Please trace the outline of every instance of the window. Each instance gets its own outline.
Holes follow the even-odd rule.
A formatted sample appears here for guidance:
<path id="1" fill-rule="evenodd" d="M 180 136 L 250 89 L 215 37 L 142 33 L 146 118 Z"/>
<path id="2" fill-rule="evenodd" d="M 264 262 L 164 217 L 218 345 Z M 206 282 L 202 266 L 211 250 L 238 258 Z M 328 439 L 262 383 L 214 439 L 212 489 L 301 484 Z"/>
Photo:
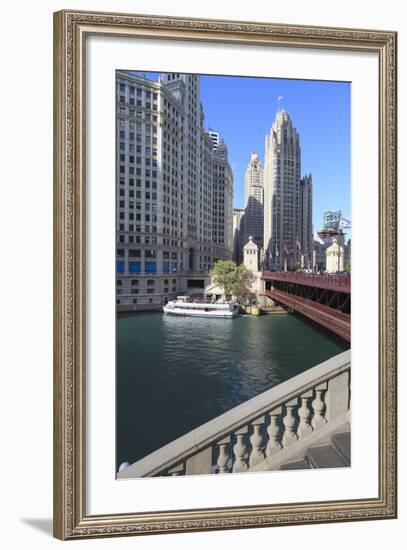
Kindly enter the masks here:
<path id="1" fill-rule="evenodd" d="M 172 272 L 175 273 L 177 272 L 177 263 L 172 263 Z"/>
<path id="2" fill-rule="evenodd" d="M 145 252 L 145 258 L 156 258 L 156 250 L 146 249 Z"/>
<path id="3" fill-rule="evenodd" d="M 116 272 L 119 273 L 124 273 L 124 261 L 117 261 L 116 264 Z"/>
<path id="4" fill-rule="evenodd" d="M 146 261 L 145 264 L 145 272 L 148 273 L 156 273 L 156 262 L 148 261 Z"/>
<path id="5" fill-rule="evenodd" d="M 140 273 L 141 271 L 141 262 L 139 261 L 130 261 L 129 264 L 129 272 L 132 273 Z"/>
<path id="6" fill-rule="evenodd" d="M 141 256 L 141 250 L 137 249 L 130 249 L 129 252 L 129 257 L 140 258 Z"/>
<path id="7" fill-rule="evenodd" d="M 169 262 L 163 262 L 163 273 L 169 273 Z"/>

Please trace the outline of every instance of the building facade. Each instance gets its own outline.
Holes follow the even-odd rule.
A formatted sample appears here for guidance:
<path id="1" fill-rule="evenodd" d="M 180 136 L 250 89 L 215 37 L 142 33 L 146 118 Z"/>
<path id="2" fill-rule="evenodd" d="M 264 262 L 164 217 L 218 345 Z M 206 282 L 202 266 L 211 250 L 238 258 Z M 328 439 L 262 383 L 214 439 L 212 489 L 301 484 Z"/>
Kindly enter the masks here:
<path id="1" fill-rule="evenodd" d="M 243 258 L 243 248 L 244 244 L 243 237 L 243 228 L 245 209 L 243 208 L 233 208 L 233 247 L 232 258 L 234 262 L 238 265 L 242 264 Z"/>
<path id="2" fill-rule="evenodd" d="M 217 149 L 218 146 L 220 141 L 220 137 L 219 133 L 211 129 L 208 129 L 206 133 L 208 134 L 212 141 L 213 147 L 215 149 Z"/>
<path id="3" fill-rule="evenodd" d="M 231 259 L 233 250 L 233 176 L 231 168 L 228 161 L 228 151 L 223 139 L 217 141 L 217 145 L 213 144 L 212 169 L 212 180 L 213 184 L 212 195 L 212 228 L 213 262 L 220 260 Z"/>
<path id="4" fill-rule="evenodd" d="M 342 272 L 344 268 L 345 250 L 340 240 L 334 240 L 330 246 L 326 250 L 326 272 L 331 273 Z"/>
<path id="5" fill-rule="evenodd" d="M 262 279 L 262 274 L 260 270 L 261 260 L 261 252 L 259 248 L 252 237 L 249 237 L 243 248 L 243 262 L 247 270 L 252 272 L 253 279 L 250 288 L 251 292 L 253 296 L 251 296 L 257 300 L 258 294 L 264 291 L 264 287 L 265 283 Z"/>
<path id="6" fill-rule="evenodd" d="M 301 261 L 301 267 L 311 268 L 312 262 L 312 247 L 313 243 L 312 222 L 312 177 L 310 173 L 309 175 L 303 177 L 300 181 L 299 204 L 299 237 Z M 298 244 L 296 244 L 296 248 L 299 249 Z"/>
<path id="7" fill-rule="evenodd" d="M 300 250 L 298 245 L 300 237 L 300 186 L 301 160 L 300 137 L 293 125 L 290 116 L 285 110 L 277 112 L 274 124 L 265 140 L 264 183 L 264 243 L 265 253 L 268 269 L 275 271 L 280 271 L 284 269 L 294 269 L 300 266 Z"/>
<path id="8" fill-rule="evenodd" d="M 176 295 L 198 287 L 204 289 L 206 274 L 213 264 L 214 253 L 213 232 L 213 142 L 204 129 L 204 114 L 200 99 L 200 84 L 198 76 L 175 73 L 162 73 L 157 81 L 136 73 L 116 71 L 117 99 L 117 141 L 116 162 L 117 184 L 116 217 L 117 221 L 116 278 L 116 301 L 118 310 L 156 309 Z"/>
<path id="9" fill-rule="evenodd" d="M 252 153 L 245 174 L 245 209 L 243 231 L 243 245 L 247 242 L 250 236 L 261 250 L 263 246 L 263 226 L 264 222 L 263 211 L 264 194 L 263 183 L 263 168 L 256 153 Z"/>
<path id="10" fill-rule="evenodd" d="M 326 229 L 332 229 L 336 231 L 338 231 L 340 227 L 341 211 L 326 211 L 323 215 L 323 228 Z"/>

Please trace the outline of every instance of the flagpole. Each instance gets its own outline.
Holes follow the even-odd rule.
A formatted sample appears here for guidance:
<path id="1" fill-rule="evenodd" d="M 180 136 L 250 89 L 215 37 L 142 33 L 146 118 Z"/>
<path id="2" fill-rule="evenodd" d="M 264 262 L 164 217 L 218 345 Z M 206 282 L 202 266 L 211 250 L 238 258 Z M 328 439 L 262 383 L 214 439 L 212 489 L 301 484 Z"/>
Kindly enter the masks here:
<path id="1" fill-rule="evenodd" d="M 341 245 L 341 226 L 342 212 L 340 211 L 339 221 L 339 225 L 338 229 L 339 233 L 338 244 L 338 270 L 336 271 L 340 272 L 340 263 Z"/>

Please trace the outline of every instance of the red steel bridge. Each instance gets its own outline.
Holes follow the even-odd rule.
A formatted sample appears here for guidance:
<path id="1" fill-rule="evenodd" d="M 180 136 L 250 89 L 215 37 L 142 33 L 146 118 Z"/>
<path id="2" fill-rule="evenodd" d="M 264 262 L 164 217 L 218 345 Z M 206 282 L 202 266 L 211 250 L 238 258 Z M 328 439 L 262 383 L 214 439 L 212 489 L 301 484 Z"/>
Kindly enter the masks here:
<path id="1" fill-rule="evenodd" d="M 351 332 L 351 277 L 347 274 L 336 275 L 332 274 L 320 274 L 297 272 L 262 272 L 262 278 L 265 282 L 264 295 L 293 311 L 298 312 L 335 333 L 350 342 Z"/>

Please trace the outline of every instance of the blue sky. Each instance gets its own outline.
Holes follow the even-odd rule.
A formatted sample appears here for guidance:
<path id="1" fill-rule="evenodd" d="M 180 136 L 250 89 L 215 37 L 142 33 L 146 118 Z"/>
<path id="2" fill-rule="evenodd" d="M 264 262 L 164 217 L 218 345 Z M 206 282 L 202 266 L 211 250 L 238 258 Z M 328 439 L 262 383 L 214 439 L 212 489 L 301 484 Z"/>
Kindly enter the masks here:
<path id="1" fill-rule="evenodd" d="M 234 174 L 234 207 L 244 207 L 244 175 L 251 152 L 257 152 L 263 164 L 265 138 L 273 123 L 278 106 L 276 97 L 283 96 L 280 107 L 288 111 L 295 126 L 300 135 L 301 153 L 301 175 L 311 173 L 313 178 L 313 222 L 316 230 L 321 228 L 323 212 L 327 210 L 341 210 L 344 218 L 351 219 L 350 190 L 350 82 L 315 81 L 225 76 L 201 76 L 201 95 L 205 116 L 205 126 L 219 132 L 225 141 L 229 152 L 229 160 Z M 148 77 L 155 79 L 159 76 L 154 73 L 143 73 Z"/>
<path id="2" fill-rule="evenodd" d="M 351 219 L 350 204 L 350 83 L 237 77 L 201 76 L 201 96 L 205 114 L 205 125 L 217 131 L 223 136 L 228 147 L 229 159 L 234 175 L 234 207 L 243 207 L 244 195 L 244 174 L 252 151 L 257 152 L 263 163 L 265 137 L 273 123 L 278 106 L 276 97 L 283 96 L 279 106 L 288 111 L 295 126 L 300 135 L 301 153 L 301 175 L 311 173 L 313 178 L 313 222 L 317 230 L 321 227 L 323 212 L 327 210 L 342 210 L 344 218 Z"/>

